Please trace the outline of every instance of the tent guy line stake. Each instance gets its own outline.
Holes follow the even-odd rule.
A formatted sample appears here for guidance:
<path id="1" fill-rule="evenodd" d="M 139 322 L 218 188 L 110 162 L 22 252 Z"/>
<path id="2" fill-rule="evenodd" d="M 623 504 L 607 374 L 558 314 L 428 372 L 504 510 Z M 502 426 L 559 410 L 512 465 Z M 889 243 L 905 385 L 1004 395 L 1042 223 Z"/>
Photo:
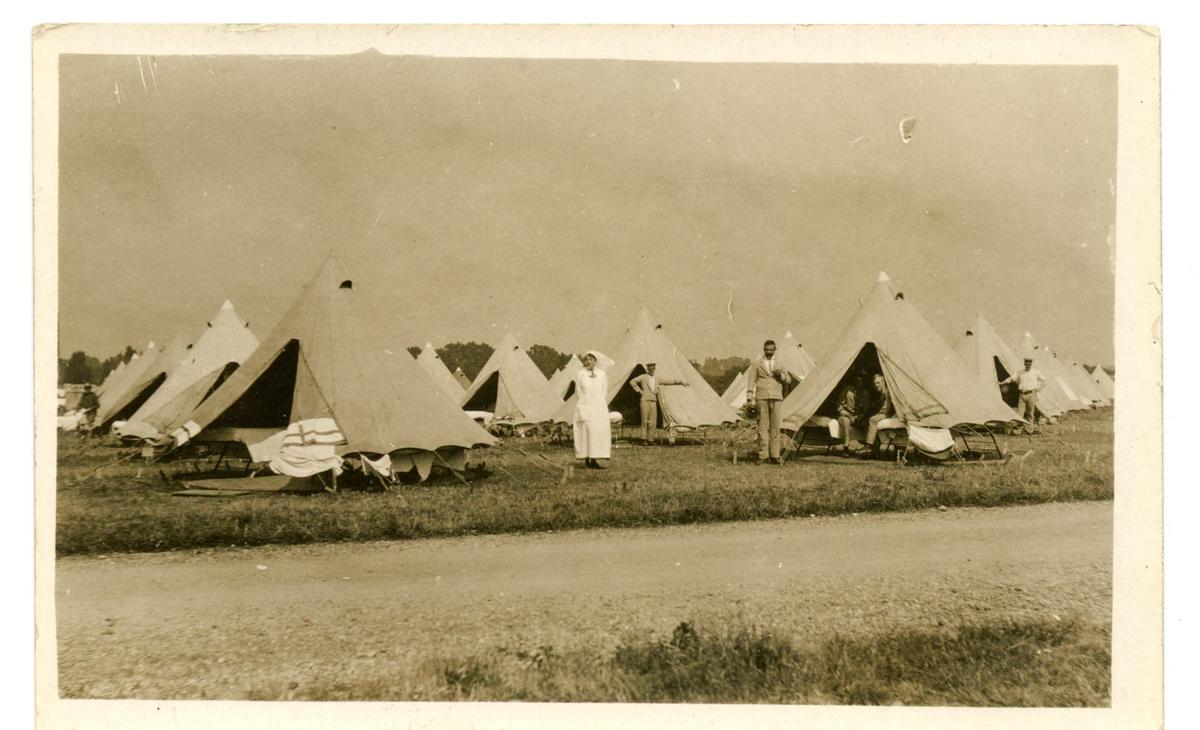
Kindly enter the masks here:
<path id="1" fill-rule="evenodd" d="M 444 457 L 435 450 L 432 452 L 439 461 L 441 461 L 444 466 L 463 484 L 473 489 L 474 485 L 472 482 L 468 482 L 457 470 L 452 467 Z"/>
<path id="2" fill-rule="evenodd" d="M 516 451 L 530 460 L 539 459 L 548 463 L 556 470 L 565 472 L 566 467 L 540 455 L 531 454 L 517 447 L 502 441 L 496 445 L 503 448 L 508 448 Z"/>
<path id="3" fill-rule="evenodd" d="M 134 451 L 110 462 L 108 462 L 97 467 L 90 472 L 80 477 L 75 477 L 75 482 L 90 478 L 95 475 L 101 470 L 108 467 L 116 465 L 140 454 L 140 451 Z"/>

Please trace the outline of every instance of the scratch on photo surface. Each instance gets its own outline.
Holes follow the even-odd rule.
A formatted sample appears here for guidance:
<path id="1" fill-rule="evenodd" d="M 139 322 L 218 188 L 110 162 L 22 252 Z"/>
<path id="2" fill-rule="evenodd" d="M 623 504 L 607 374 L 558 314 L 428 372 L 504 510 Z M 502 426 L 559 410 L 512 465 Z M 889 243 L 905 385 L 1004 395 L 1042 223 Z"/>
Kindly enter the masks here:
<path id="1" fill-rule="evenodd" d="M 908 117 L 900 120 L 900 133 L 903 144 L 908 144 L 911 140 L 915 129 L 916 119 L 915 117 Z"/>
<path id="2" fill-rule="evenodd" d="M 381 208 L 381 209 L 366 233 L 366 237 L 369 237 L 374 229 L 380 221 L 385 210 L 385 207 Z"/>
<path id="3" fill-rule="evenodd" d="M 141 56 L 139 55 L 137 58 L 140 79 L 143 87 L 144 91 L 148 91 L 148 86 L 146 82 L 145 77 L 144 69 Z"/>
<path id="4" fill-rule="evenodd" d="M 865 139 L 866 139 L 866 135 L 861 135 L 848 143 L 852 146 L 855 145 L 859 142 Z"/>
<path id="5" fill-rule="evenodd" d="M 114 93 L 119 105 L 122 103 L 119 88 L 118 82 L 114 81 Z"/>
<path id="6" fill-rule="evenodd" d="M 152 83 L 155 89 L 156 93 L 158 92 L 158 86 L 156 78 L 156 61 L 152 56 L 148 62 L 148 66 L 150 70 Z"/>
<path id="7" fill-rule="evenodd" d="M 734 323 L 733 306 L 733 302 L 734 290 L 732 286 L 731 286 L 727 303 L 727 315 L 730 323 Z"/>

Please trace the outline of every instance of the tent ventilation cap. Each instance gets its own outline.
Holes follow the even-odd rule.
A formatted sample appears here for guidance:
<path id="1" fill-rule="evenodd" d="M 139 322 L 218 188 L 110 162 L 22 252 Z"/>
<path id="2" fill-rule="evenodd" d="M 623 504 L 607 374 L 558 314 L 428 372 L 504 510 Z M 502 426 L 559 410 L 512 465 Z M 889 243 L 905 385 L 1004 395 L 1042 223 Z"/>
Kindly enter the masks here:
<path id="1" fill-rule="evenodd" d="M 352 280 L 344 280 L 339 284 L 339 289 L 353 289 L 353 284 Z"/>

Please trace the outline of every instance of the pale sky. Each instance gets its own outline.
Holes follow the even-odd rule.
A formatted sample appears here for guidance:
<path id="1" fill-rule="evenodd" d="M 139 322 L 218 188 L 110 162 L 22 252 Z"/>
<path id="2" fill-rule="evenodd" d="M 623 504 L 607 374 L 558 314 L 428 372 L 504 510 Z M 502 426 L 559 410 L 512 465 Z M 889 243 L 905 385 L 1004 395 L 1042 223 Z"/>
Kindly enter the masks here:
<path id="1" fill-rule="evenodd" d="M 131 344 L 197 336 L 227 297 L 261 338 L 330 252 L 335 252 L 379 310 L 380 337 L 399 337 L 402 345 L 474 340 L 496 343 L 507 326 L 526 346 L 541 343 L 566 351 L 611 350 L 643 304 L 653 312 L 689 357 L 752 355 L 762 340 L 790 330 L 818 359 L 884 269 L 952 346 L 980 311 L 1011 344 L 1027 329 L 1068 357 L 1111 365 L 1114 291 L 1111 234 L 1115 214 L 1116 72 L 1114 67 L 934 66 L 661 63 L 624 61 L 445 59 L 383 56 L 373 52 L 345 57 L 67 56 L 61 63 L 60 351 L 108 356 Z M 917 119 L 912 141 L 901 142 L 900 120 Z"/>

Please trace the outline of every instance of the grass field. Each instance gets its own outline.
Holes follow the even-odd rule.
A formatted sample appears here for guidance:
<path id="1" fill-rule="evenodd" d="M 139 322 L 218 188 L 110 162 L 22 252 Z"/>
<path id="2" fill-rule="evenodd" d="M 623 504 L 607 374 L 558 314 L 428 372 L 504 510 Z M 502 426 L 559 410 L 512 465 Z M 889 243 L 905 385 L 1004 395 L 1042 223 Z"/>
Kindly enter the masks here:
<path id="1" fill-rule="evenodd" d="M 800 456 L 781 467 L 731 463 L 732 448 L 718 437 L 708 444 L 654 447 L 620 444 L 607 471 L 576 470 L 564 483 L 561 469 L 508 448 L 494 448 L 473 457 L 485 463 L 490 475 L 469 485 L 453 481 L 411 486 L 387 493 L 349 492 L 308 495 L 265 494 L 217 499 L 192 499 L 169 496 L 183 486 L 172 478 L 190 472 L 188 464 L 168 462 L 148 464 L 135 457 L 115 463 L 129 451 L 108 447 L 84 448 L 72 437 L 59 444 L 56 547 L 59 555 L 170 550 L 211 547 L 369 540 L 724 521 L 965 506 L 994 506 L 1055 501 L 1110 499 L 1113 495 L 1112 410 L 1107 409 L 1068 417 L 1034 437 L 1001 437 L 1002 445 L 1016 457 L 1006 463 L 898 467 L 893 462 L 868 462 Z M 569 448 L 515 441 L 522 450 L 561 465 L 573 461 Z"/>
<path id="2" fill-rule="evenodd" d="M 432 660 L 406 674 L 350 683 L 335 679 L 304 686 L 261 687 L 251 692 L 251 699 L 364 700 L 417 700 L 759 703 L 877 705 L 931 705 L 1024 707 L 1069 706 L 1101 707 L 1109 704 L 1110 635 L 1107 628 L 1069 619 L 968 625 L 940 632 L 918 629 L 896 629 L 863 639 L 830 638 L 813 647 L 800 647 L 772 632 L 754 627 L 727 628 L 713 632 L 681 622 L 669 638 L 626 642 L 606 657 L 586 652 L 558 654 L 552 646 L 529 650 L 495 649 L 479 655 Z"/>

